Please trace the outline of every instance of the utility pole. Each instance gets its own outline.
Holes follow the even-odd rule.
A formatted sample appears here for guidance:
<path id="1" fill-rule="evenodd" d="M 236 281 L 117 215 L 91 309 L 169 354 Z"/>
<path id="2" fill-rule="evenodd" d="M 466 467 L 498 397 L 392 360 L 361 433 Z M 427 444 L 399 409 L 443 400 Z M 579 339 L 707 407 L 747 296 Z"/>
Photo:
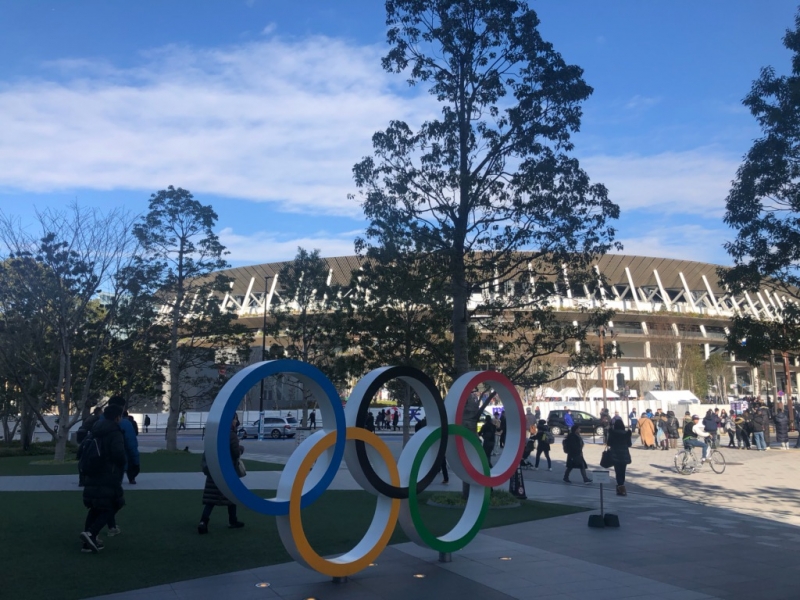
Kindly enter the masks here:
<path id="1" fill-rule="evenodd" d="M 266 332 L 267 320 L 268 287 L 269 276 L 265 276 L 265 284 L 263 302 L 263 314 L 262 337 L 262 343 L 261 362 L 265 361 Z M 263 440 L 264 399 L 264 380 L 262 377 L 260 384 L 259 415 L 258 438 L 259 440 Z"/>
<path id="2" fill-rule="evenodd" d="M 782 353 L 786 383 L 785 387 L 786 403 L 788 403 L 789 410 L 789 414 L 788 416 L 790 425 L 794 425 L 794 404 L 792 400 L 792 390 L 788 352 L 784 351 Z"/>

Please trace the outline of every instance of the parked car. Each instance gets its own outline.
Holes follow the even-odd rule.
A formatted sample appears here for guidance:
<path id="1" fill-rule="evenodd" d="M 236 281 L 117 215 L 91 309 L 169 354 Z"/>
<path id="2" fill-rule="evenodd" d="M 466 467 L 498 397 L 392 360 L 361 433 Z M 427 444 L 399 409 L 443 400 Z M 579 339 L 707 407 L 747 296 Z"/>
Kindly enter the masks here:
<path id="1" fill-rule="evenodd" d="M 593 433 L 599 436 L 603 436 L 603 429 L 600 419 L 588 413 L 571 409 L 570 413 L 573 419 L 574 423 L 580 425 L 580 433 Z M 569 432 L 564 420 L 565 410 L 551 410 L 548 416 L 547 423 L 553 435 L 565 435 Z"/>
<path id="2" fill-rule="evenodd" d="M 296 418 L 292 417 L 263 417 L 263 421 L 262 432 L 265 437 L 269 436 L 274 439 L 285 438 L 291 438 L 295 436 L 295 430 L 299 424 Z M 237 433 L 240 439 L 254 438 L 258 438 L 258 419 L 251 424 L 240 426 Z"/>

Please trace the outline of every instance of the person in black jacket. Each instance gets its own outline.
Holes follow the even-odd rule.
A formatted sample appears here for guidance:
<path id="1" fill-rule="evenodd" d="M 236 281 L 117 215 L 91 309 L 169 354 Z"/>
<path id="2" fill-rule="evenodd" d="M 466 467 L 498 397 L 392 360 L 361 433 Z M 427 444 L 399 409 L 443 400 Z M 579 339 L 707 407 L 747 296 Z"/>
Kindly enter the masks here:
<path id="1" fill-rule="evenodd" d="M 208 525 L 214 506 L 227 506 L 229 521 L 228 528 L 235 529 L 244 527 L 244 523 L 238 520 L 236 503 L 226 497 L 213 480 L 207 466 L 205 454 L 202 455 L 202 470 L 206 477 L 202 498 L 203 510 L 197 529 L 199 534 L 208 534 Z M 238 417 L 234 416 L 229 432 L 229 445 L 230 457 L 235 465 L 245 450 L 239 443 L 237 432 L 239 423 Z"/>
<path id="2" fill-rule="evenodd" d="M 550 449 L 551 445 L 548 440 L 548 435 L 550 431 L 545 420 L 539 420 L 536 434 L 533 439 L 538 442 L 534 466 L 534 470 L 538 470 L 541 455 L 544 454 L 547 461 L 548 471 L 552 471 L 552 465 L 550 455 Z"/>
<path id="3" fill-rule="evenodd" d="M 789 432 L 789 419 L 782 405 L 778 404 L 777 409 L 774 415 L 774 419 L 776 435 L 776 439 L 781 449 L 788 450 Z"/>
<path id="4" fill-rule="evenodd" d="M 627 465 L 631 463 L 631 458 L 629 449 L 632 445 L 631 432 L 626 429 L 622 421 L 617 421 L 609 432 L 608 441 L 608 447 L 611 452 L 617 485 L 616 491 L 618 496 L 626 496 L 627 492 L 625 486 L 625 477 Z"/>
<path id="5" fill-rule="evenodd" d="M 496 431 L 497 429 L 490 415 L 486 415 L 484 419 L 483 425 L 479 434 L 483 441 L 483 447 L 489 461 L 491 467 L 491 459 L 496 441 Z"/>
<path id="6" fill-rule="evenodd" d="M 565 439 L 563 443 L 567 454 L 566 469 L 563 479 L 565 483 L 571 483 L 569 476 L 571 471 L 575 468 L 579 469 L 584 482 L 587 484 L 593 481 L 586 475 L 586 463 L 584 459 L 582 451 L 584 443 L 580 435 L 580 424 L 574 424 L 571 428 L 570 432 Z"/>
<path id="7" fill-rule="evenodd" d="M 666 425 L 670 449 L 677 449 L 677 442 L 680 437 L 680 424 L 674 412 L 670 410 L 667 413 L 667 420 Z"/>
<path id="8" fill-rule="evenodd" d="M 100 531 L 111 522 L 115 515 L 125 504 L 122 486 L 122 478 L 126 463 L 126 455 L 123 434 L 119 425 L 123 411 L 122 407 L 115 405 L 108 405 L 103 412 L 103 419 L 96 422 L 91 430 L 92 436 L 98 441 L 100 448 L 100 455 L 103 459 L 102 467 L 97 473 L 86 473 L 84 478 L 83 503 L 88 510 L 83 531 L 79 536 L 83 544 L 82 551 L 96 553 L 104 547 L 102 541 L 97 538 Z"/>

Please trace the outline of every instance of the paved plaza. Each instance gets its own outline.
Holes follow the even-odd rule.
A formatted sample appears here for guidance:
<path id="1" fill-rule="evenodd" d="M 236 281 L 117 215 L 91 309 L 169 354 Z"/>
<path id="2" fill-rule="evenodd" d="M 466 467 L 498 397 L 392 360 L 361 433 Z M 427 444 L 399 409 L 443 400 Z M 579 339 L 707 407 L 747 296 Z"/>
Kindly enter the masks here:
<path id="1" fill-rule="evenodd" d="M 674 453 L 633 448 L 628 478 L 629 495 L 623 499 L 613 495 L 613 483 L 607 484 L 606 511 L 618 514 L 623 525 L 618 529 L 590 530 L 585 513 L 485 530 L 465 549 L 453 554 L 451 563 L 439 563 L 437 553 L 409 543 L 388 547 L 374 566 L 338 585 L 294 562 L 105 596 L 117 600 L 157 600 L 221 598 L 350 599 L 464 598 L 611 599 L 760 599 L 800 598 L 800 583 L 796 576 L 794 550 L 800 541 L 800 518 L 795 514 L 800 494 L 800 450 L 757 452 L 721 448 L 729 464 L 722 476 L 705 469 L 685 478 L 671 468 Z M 599 508 L 599 483 L 605 476 L 597 471 L 593 485 L 582 485 L 576 472 L 571 486 L 561 482 L 564 456 L 558 442 L 553 447 L 554 470 L 525 471 L 527 495 L 532 499 Z M 75 476 L 51 477 L 0 477 L 0 491 L 75 489 Z M 170 474 L 140 474 L 138 489 L 202 489 L 203 477 L 200 473 Z M 247 485 L 256 488 L 274 488 L 279 472 L 250 472 Z M 337 489 L 358 488 L 344 466 L 332 486 Z M 586 456 L 589 464 L 598 464 L 602 446 L 587 443 Z M 448 487 L 459 489 L 455 478 Z M 280 462 L 280 453 L 268 457 Z M 433 489 L 447 489 L 436 483 Z"/>

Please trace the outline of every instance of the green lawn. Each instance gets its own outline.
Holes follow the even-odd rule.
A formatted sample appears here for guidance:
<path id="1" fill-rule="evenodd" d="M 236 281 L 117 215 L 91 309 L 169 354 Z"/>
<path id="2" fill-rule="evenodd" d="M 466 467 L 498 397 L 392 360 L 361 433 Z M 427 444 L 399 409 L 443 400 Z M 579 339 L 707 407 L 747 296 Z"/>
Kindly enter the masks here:
<path id="1" fill-rule="evenodd" d="M 73 460 L 60 464 L 52 463 L 52 456 L 15 456 L 0 458 L 0 476 L 21 475 L 60 475 L 77 473 L 77 462 Z M 141 453 L 141 471 L 147 473 L 164 472 L 170 473 L 183 472 L 200 472 L 201 455 L 180 451 L 174 452 L 159 451 L 152 453 Z M 246 468 L 253 471 L 279 471 L 283 469 L 283 465 L 249 460 L 245 460 Z M 74 458 L 74 454 L 69 457 Z"/>
<path id="2" fill-rule="evenodd" d="M 201 491 L 126 491 L 127 505 L 117 517 L 123 534 L 110 539 L 101 533 L 107 547 L 98 555 L 80 553 L 79 535 L 86 515 L 79 492 L 32 493 L 28 492 L 0 493 L 0 514 L 5 515 L 0 532 L 0 563 L 3 567 L 2 596 L 10 598 L 43 599 L 77 599 L 290 561 L 278 537 L 275 519 L 240 509 L 239 517 L 247 526 L 240 530 L 227 530 L 226 509 L 218 507 L 212 517 L 209 536 L 198 536 L 196 529 L 201 509 Z M 375 498 L 363 491 L 329 491 L 317 502 L 303 512 L 304 526 L 310 541 L 321 554 L 341 553 L 351 548 L 367 528 L 375 505 Z M 582 508 L 526 501 L 520 508 L 489 511 L 484 527 L 492 527 L 580 512 Z M 449 529 L 461 515 L 459 510 L 432 507 L 422 504 L 419 508 L 426 522 L 438 535 Z M 392 538 L 392 543 L 407 541 L 398 525 Z M 98 575 L 114 573 L 112 577 Z"/>

